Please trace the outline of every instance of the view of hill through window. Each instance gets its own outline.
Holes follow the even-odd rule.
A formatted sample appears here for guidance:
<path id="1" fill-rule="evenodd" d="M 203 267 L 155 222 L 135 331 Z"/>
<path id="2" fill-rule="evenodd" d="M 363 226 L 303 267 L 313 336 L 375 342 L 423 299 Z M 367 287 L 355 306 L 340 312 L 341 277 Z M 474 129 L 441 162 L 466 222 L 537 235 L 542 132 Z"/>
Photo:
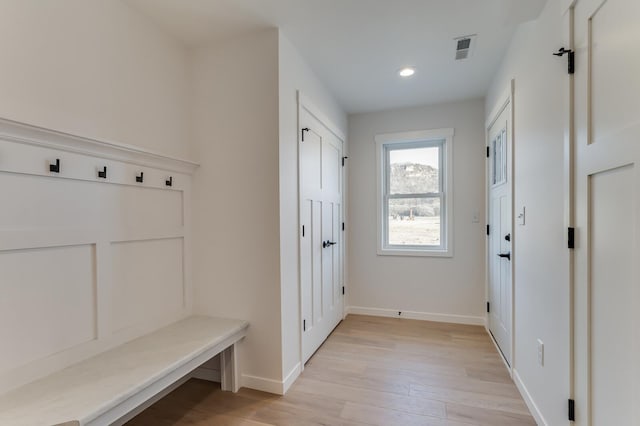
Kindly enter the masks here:
<path id="1" fill-rule="evenodd" d="M 390 152 L 389 189 L 390 198 L 388 207 L 389 245 L 440 246 L 441 236 L 440 216 L 441 212 L 441 200 L 440 196 L 430 197 L 419 196 L 419 195 L 440 193 L 439 147 L 425 147 L 414 149 L 394 150 Z M 416 198 L 393 198 L 394 195 L 412 195 Z"/>

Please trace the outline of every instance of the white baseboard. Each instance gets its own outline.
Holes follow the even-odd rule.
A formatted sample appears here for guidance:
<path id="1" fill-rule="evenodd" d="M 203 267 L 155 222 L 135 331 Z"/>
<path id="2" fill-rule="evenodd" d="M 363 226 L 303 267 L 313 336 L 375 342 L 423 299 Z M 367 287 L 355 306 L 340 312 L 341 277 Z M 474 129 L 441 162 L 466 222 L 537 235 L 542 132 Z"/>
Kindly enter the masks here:
<path id="1" fill-rule="evenodd" d="M 241 376 L 241 387 L 244 387 L 260 391 L 274 394 L 279 395 L 283 395 L 283 382 L 281 381 L 255 376 L 243 374 Z"/>
<path id="2" fill-rule="evenodd" d="M 354 306 L 351 306 L 347 308 L 348 313 L 352 314 L 399 318 L 420 320 L 429 321 L 460 324 L 475 325 L 485 325 L 485 316 L 469 316 L 450 314 L 433 313 L 409 311 L 377 308 L 370 308 Z M 397 315 L 399 311 L 401 312 L 401 315 Z"/>
<path id="3" fill-rule="evenodd" d="M 221 375 L 220 370 L 213 369 L 204 367 L 200 367 L 193 371 L 191 377 L 198 379 L 221 383 Z"/>
<path id="4" fill-rule="evenodd" d="M 537 406 L 534 401 L 518 373 L 514 367 L 512 377 L 526 404 L 534 418 L 536 422 L 539 426 L 548 426 L 548 424 Z"/>
<path id="5" fill-rule="evenodd" d="M 288 373 L 283 382 L 283 394 L 285 394 L 301 373 L 302 369 L 301 367 L 301 363 L 297 363 L 292 370 Z"/>
<path id="6" fill-rule="evenodd" d="M 241 377 L 241 383 L 243 387 L 278 395 L 284 395 L 299 376 L 301 372 L 301 364 L 297 363 L 294 367 L 285 377 L 283 381 L 243 374 Z"/>

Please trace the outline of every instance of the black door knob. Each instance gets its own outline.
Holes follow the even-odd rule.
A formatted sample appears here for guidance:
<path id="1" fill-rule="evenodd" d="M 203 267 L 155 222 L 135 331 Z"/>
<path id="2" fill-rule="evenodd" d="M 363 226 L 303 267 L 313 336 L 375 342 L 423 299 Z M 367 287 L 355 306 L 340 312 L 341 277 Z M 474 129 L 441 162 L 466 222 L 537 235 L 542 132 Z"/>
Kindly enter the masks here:
<path id="1" fill-rule="evenodd" d="M 498 254 L 499 257 L 504 258 L 508 258 L 506 259 L 511 260 L 511 254 L 509 253 L 501 253 L 503 254 Z"/>
<path id="2" fill-rule="evenodd" d="M 326 248 L 334 245 L 338 243 L 334 242 L 333 242 L 329 240 L 325 241 L 323 241 L 323 248 Z"/>

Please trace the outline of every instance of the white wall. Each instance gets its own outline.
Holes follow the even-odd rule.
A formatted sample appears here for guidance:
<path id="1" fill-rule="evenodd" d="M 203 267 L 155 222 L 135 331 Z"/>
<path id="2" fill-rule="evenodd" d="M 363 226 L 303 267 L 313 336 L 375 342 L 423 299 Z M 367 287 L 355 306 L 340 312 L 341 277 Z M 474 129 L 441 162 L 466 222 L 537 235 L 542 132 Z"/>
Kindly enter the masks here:
<path id="1" fill-rule="evenodd" d="M 3 0 L 0 5 L 0 117 L 7 118 L 88 137 L 130 144 L 177 157 L 188 157 L 188 75 L 185 49 L 170 37 L 163 34 L 143 17 L 120 1 L 74 0 L 41 1 L 36 0 Z"/>
<path id="2" fill-rule="evenodd" d="M 278 30 L 269 30 L 250 34 L 215 46 L 198 48 L 192 52 L 193 82 L 192 88 L 193 134 L 193 154 L 201 166 L 194 176 L 194 253 L 195 311 L 211 315 L 249 320 L 250 326 L 247 337 L 240 347 L 240 366 L 243 385 L 270 390 L 269 386 L 280 384 L 282 375 L 280 305 L 280 269 L 278 111 Z"/>
<path id="3" fill-rule="evenodd" d="M 350 211 L 348 235 L 350 241 L 349 254 L 350 281 L 348 291 L 348 302 L 351 307 L 397 311 L 413 311 L 418 317 L 427 314 L 438 314 L 440 319 L 479 323 L 483 321 L 485 301 L 485 247 L 484 190 L 485 172 L 484 149 L 484 105 L 482 99 L 462 102 L 349 116 L 350 157 L 349 161 Z M 376 255 L 376 155 L 374 138 L 377 134 L 454 127 L 453 152 L 453 214 L 454 258 L 382 256 Z M 479 223 L 471 223 L 475 209 L 480 213 Z"/>
<path id="4" fill-rule="evenodd" d="M 299 232 L 298 209 L 298 113 L 297 90 L 301 91 L 307 99 L 311 100 L 343 133 L 347 134 L 347 116 L 329 92 L 317 78 L 296 49 L 281 32 L 279 38 L 279 123 L 280 147 L 279 152 L 280 188 L 280 258 L 281 284 L 283 372 L 286 377 L 299 366 L 300 359 L 299 266 L 298 236 Z"/>
<path id="5" fill-rule="evenodd" d="M 567 424 L 567 399 L 569 395 L 569 267 L 564 210 L 564 99 L 567 89 L 564 85 L 566 77 L 566 60 L 553 57 L 551 53 L 563 45 L 561 13 L 558 2 L 550 1 L 537 21 L 523 25 L 515 36 L 487 97 L 486 110 L 491 111 L 511 79 L 515 78 L 514 171 L 516 212 L 526 206 L 526 225 L 514 227 L 515 252 L 514 263 L 516 280 L 515 289 L 515 345 L 514 364 L 516 372 L 538 408 L 538 421 L 542 416 L 548 425 Z M 540 368 L 537 361 L 537 338 L 545 342 L 545 366 Z"/>

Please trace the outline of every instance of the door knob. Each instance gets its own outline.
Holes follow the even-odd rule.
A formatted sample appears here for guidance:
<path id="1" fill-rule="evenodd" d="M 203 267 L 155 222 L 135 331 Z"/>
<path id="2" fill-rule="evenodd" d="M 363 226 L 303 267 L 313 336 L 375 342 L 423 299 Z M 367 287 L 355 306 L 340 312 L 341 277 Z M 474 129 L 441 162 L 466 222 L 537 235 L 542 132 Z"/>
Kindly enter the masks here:
<path id="1" fill-rule="evenodd" d="M 511 260 L 511 253 L 501 253 L 503 254 L 498 254 L 499 257 L 504 258 L 508 258 L 506 259 Z"/>
<path id="2" fill-rule="evenodd" d="M 328 241 L 323 241 L 323 248 L 326 248 L 334 245 L 338 243 L 334 242 L 327 240 Z"/>

